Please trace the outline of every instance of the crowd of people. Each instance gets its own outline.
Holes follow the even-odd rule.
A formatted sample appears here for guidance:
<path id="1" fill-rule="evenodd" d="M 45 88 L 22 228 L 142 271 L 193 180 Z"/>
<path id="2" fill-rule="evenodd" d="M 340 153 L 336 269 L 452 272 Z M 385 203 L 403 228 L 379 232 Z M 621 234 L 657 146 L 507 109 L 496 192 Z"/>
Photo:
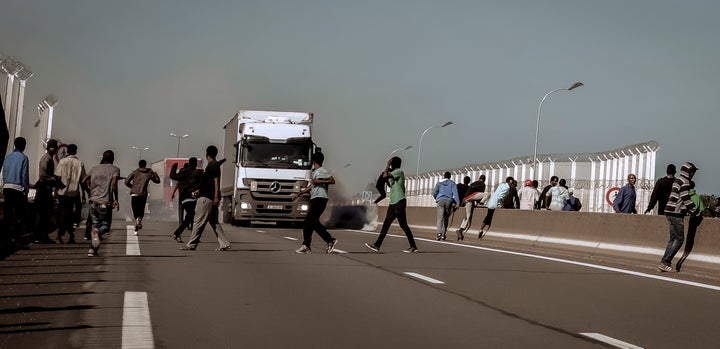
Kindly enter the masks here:
<path id="1" fill-rule="evenodd" d="M 78 145 L 70 144 L 64 157 L 56 161 L 58 141 L 51 139 L 46 142 L 46 152 L 38 162 L 39 178 L 35 185 L 35 213 L 28 219 L 29 160 L 25 153 L 26 139 L 19 137 L 14 140 L 14 150 L 3 159 L 3 177 L 4 215 L 2 245 L 17 243 L 29 233 L 37 243 L 75 244 L 75 228 L 79 227 L 82 205 L 87 201 L 89 214 L 86 223 L 85 239 L 90 241 L 88 256 L 98 256 L 101 238 L 110 230 L 113 209 L 119 210 L 118 181 L 122 180 L 130 190 L 135 236 L 142 229 L 149 183 L 161 183 L 158 174 L 147 167 L 146 160 L 140 160 L 137 168 L 126 177 L 121 177 L 119 168 L 114 165 L 115 155 L 110 149 L 105 151 L 99 164 L 86 171 L 84 164 L 77 157 Z M 487 207 L 487 212 L 479 230 L 478 238 L 482 238 L 490 228 L 496 209 L 579 211 L 583 206 L 564 180 L 552 175 L 549 184 L 540 191 L 536 180 L 527 179 L 518 191 L 518 181 L 510 176 L 491 193 L 486 190 L 485 174 L 473 183 L 468 175 L 461 184 L 454 183 L 450 172 L 445 172 L 442 180 L 435 185 L 432 193 L 437 205 L 437 240 L 445 240 L 451 217 L 459 207 L 465 207 L 465 215 L 456 232 L 458 241 L 463 240 L 472 222 L 475 207 Z M 171 168 L 170 178 L 176 181 L 180 204 L 185 214 L 170 237 L 183 244 L 182 233 L 187 229 L 192 231 L 190 240 L 180 248 L 189 251 L 196 250 L 205 227 L 209 224 L 215 233 L 219 243 L 218 251 L 230 250 L 231 245 L 219 221 L 220 190 L 219 185 L 222 160 L 216 161 L 218 149 L 212 145 L 206 148 L 207 165 L 204 170 L 197 168 L 198 158 L 189 158 L 187 166 L 178 171 L 176 163 Z M 645 212 L 650 214 L 657 204 L 659 215 L 666 215 L 669 224 L 670 238 L 658 269 L 665 272 L 672 271 L 672 260 L 684 241 L 684 216 L 691 215 L 689 232 L 694 232 L 702 221 L 701 215 L 705 208 L 696 191 L 692 178 L 698 169 L 693 163 L 683 163 L 679 176 L 674 165 L 667 165 L 667 175 L 657 181 Z M 308 186 L 293 196 L 293 200 L 310 193 L 309 208 L 304 224 L 302 245 L 295 252 L 301 254 L 311 253 L 312 234 L 316 231 L 327 245 L 326 252 L 332 253 L 338 241 L 319 220 L 328 203 L 328 187 L 335 183 L 332 174 L 323 167 L 324 155 L 318 152 L 312 155 L 312 178 Z M 378 253 L 391 224 L 397 219 L 410 244 L 403 252 L 412 253 L 418 249 L 407 221 L 404 172 L 401 168 L 402 160 L 397 156 L 389 159 L 377 182 L 380 197 L 375 203 L 386 197 L 385 188 L 389 186 L 389 203 L 383 224 L 375 242 L 365 244 L 368 249 Z M 612 204 L 616 213 L 636 214 L 636 175 L 628 174 L 626 185 L 620 188 Z M 689 251 L 686 245 L 686 253 L 675 266 L 679 270 Z M 56 230 L 57 234 L 52 240 L 49 235 Z"/>
<path id="2" fill-rule="evenodd" d="M 22 245 L 28 240 L 43 244 L 76 244 L 75 229 L 80 227 L 83 205 L 87 204 L 88 212 L 84 237 L 90 244 L 87 256 L 94 257 L 99 255 L 100 243 L 111 227 L 113 210 L 119 210 L 118 192 L 120 183 L 128 187 L 134 224 L 134 234 L 138 235 L 142 228 L 150 183 L 160 183 L 159 175 L 147 167 L 146 160 L 139 160 L 137 168 L 126 177 L 121 177 L 119 168 L 114 165 L 115 155 L 111 149 L 105 151 L 99 164 L 86 171 L 85 165 L 77 156 L 78 147 L 74 144 L 67 145 L 66 153 L 61 159 L 57 160 L 58 142 L 52 138 L 46 142 L 45 153 L 38 162 L 38 180 L 33 185 L 35 192 L 33 210 L 29 210 L 29 196 L 31 187 L 29 179 L 30 160 L 24 153 L 27 143 L 24 137 L 14 139 L 14 149 L 3 160 L 3 232 L 0 236 L 0 246 L 5 247 Z M 197 169 L 197 158 L 188 159 L 191 165 L 178 172 L 174 166 L 171 177 L 178 181 L 181 202 L 187 213 L 172 237 L 182 243 L 181 233 L 192 224 L 192 235 L 184 250 L 195 250 L 206 225 L 210 224 L 217 236 L 220 244 L 218 250 L 224 251 L 230 249 L 230 243 L 218 221 L 220 162 L 215 160 L 218 150 L 214 145 L 206 148 L 207 166 L 205 170 Z"/>
<path id="3" fill-rule="evenodd" d="M 485 176 L 481 175 L 477 181 L 470 183 L 471 177 L 465 176 L 462 184 L 456 184 L 451 178 L 451 172 L 445 172 L 442 180 L 436 183 L 432 193 L 437 205 L 437 240 L 445 241 L 449 218 L 459 207 L 465 206 L 465 216 L 456 232 L 458 241 L 462 241 L 471 223 L 475 207 L 487 207 L 487 212 L 479 230 L 478 238 L 482 238 L 490 228 L 496 208 L 513 209 L 542 209 L 558 211 L 579 211 L 583 208 L 580 200 L 573 196 L 573 190 L 567 187 L 567 180 L 552 176 L 549 184 L 542 191 L 538 191 L 538 181 L 527 179 L 522 189 L 517 190 L 517 182 L 511 175 L 491 193 L 485 191 Z M 681 167 L 680 175 L 676 177 L 676 166 L 670 163 L 667 168 L 667 175 L 656 182 L 645 214 L 651 213 L 657 204 L 659 215 L 665 215 L 669 223 L 670 238 L 658 270 L 668 272 L 673 270 L 672 261 L 685 240 L 684 227 L 684 217 L 690 215 L 688 234 L 689 239 L 683 255 L 677 263 L 675 269 L 679 271 L 683 262 L 691 250 L 695 232 L 702 221 L 702 214 L 705 208 L 692 179 L 698 168 L 692 163 L 688 162 Z M 630 173 L 627 177 L 627 184 L 620 189 L 613 201 L 613 209 L 615 213 L 636 214 L 636 192 L 635 188 L 637 177 Z"/>

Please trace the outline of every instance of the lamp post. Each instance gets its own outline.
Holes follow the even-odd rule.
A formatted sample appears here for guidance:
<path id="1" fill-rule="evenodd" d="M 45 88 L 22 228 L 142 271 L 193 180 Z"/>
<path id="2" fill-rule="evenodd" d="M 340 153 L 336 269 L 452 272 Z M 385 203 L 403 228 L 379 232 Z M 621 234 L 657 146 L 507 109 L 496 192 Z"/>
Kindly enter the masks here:
<path id="1" fill-rule="evenodd" d="M 403 148 L 399 148 L 394 150 L 388 155 L 388 159 L 392 158 L 393 155 L 398 152 L 408 150 L 412 148 L 413 146 L 410 145 Z"/>
<path id="2" fill-rule="evenodd" d="M 177 138 L 178 142 L 177 147 L 176 157 L 179 157 L 180 144 L 180 140 L 183 138 L 185 138 L 189 137 L 189 134 L 185 134 L 181 136 L 177 135 L 176 134 L 171 132 L 170 135 L 171 136 Z"/>
<path id="3" fill-rule="evenodd" d="M 139 155 L 138 160 L 139 162 L 142 158 L 142 153 L 145 151 L 149 150 L 151 148 L 147 147 L 141 148 L 136 146 L 132 146 L 132 149 L 137 150 L 139 151 Z"/>
<path id="4" fill-rule="evenodd" d="M 540 115 L 542 105 L 546 98 L 551 94 L 555 92 L 564 90 L 571 91 L 576 88 L 580 87 L 584 85 L 582 82 L 576 82 L 568 88 L 561 88 L 553 90 L 544 95 L 544 97 L 542 98 L 538 108 L 536 129 L 535 138 L 534 153 L 533 158 L 532 177 L 535 178 L 536 173 L 537 157 L 538 139 L 539 129 Z"/>
<path id="5" fill-rule="evenodd" d="M 430 130 L 434 128 L 442 127 L 444 128 L 445 127 L 453 124 L 453 122 L 449 121 L 442 125 L 437 125 L 429 127 L 426 129 L 424 131 L 421 135 L 419 142 L 418 153 L 417 159 L 416 174 L 417 175 L 419 174 L 419 170 L 420 158 L 422 141 L 425 134 Z"/>

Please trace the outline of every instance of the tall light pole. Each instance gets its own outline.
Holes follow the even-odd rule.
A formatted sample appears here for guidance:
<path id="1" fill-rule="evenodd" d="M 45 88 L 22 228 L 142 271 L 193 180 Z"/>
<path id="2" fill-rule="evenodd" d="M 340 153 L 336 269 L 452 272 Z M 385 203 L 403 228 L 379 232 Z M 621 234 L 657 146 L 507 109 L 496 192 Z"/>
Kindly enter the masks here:
<path id="1" fill-rule="evenodd" d="M 544 95 L 544 97 L 542 98 L 538 108 L 536 130 L 535 137 L 534 152 L 533 159 L 532 176 L 534 179 L 536 175 L 537 155 L 538 142 L 540 115 L 542 105 L 546 98 L 551 94 L 555 92 L 564 90 L 571 91 L 576 88 L 580 87 L 584 85 L 582 82 L 576 82 L 568 88 L 561 88 L 553 90 Z"/>
<path id="2" fill-rule="evenodd" d="M 388 155 L 388 159 L 392 158 L 393 155 L 397 152 L 408 150 L 412 148 L 413 146 L 410 145 L 403 148 L 399 148 L 394 150 Z"/>
<path id="3" fill-rule="evenodd" d="M 177 143 L 178 141 L 177 148 L 176 157 L 179 157 L 180 144 L 180 140 L 183 138 L 185 138 L 189 137 L 189 134 L 185 134 L 181 136 L 177 135 L 176 134 L 171 132 L 170 135 L 171 136 L 177 138 Z"/>
<path id="4" fill-rule="evenodd" d="M 138 160 L 139 162 L 142 158 L 142 153 L 145 151 L 149 150 L 151 148 L 147 147 L 141 148 L 136 146 L 132 146 L 132 149 L 137 150 L 139 151 L 139 155 Z"/>
<path id="5" fill-rule="evenodd" d="M 429 127 L 426 129 L 424 131 L 421 135 L 419 142 L 418 153 L 417 159 L 416 174 L 417 175 L 419 174 L 419 170 L 420 158 L 422 142 L 424 135 L 430 130 L 434 128 L 445 127 L 453 124 L 453 122 L 449 121 L 442 125 L 437 125 Z"/>

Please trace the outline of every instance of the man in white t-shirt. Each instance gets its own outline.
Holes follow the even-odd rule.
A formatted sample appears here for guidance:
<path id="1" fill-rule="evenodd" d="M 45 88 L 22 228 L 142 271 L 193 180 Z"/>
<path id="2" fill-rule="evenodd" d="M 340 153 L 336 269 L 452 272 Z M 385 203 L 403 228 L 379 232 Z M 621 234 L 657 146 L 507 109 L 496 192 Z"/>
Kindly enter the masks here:
<path id="1" fill-rule="evenodd" d="M 313 154 L 312 159 L 313 171 L 311 183 L 304 189 L 294 195 L 293 200 L 301 195 L 309 192 L 311 196 L 309 203 L 308 211 L 304 222 L 303 233 L 303 242 L 301 247 L 294 252 L 301 254 L 307 254 L 311 253 L 311 244 L 313 231 L 316 231 L 318 234 L 327 244 L 326 252 L 331 254 L 338 240 L 333 238 L 320 221 L 320 217 L 323 213 L 326 207 L 328 200 L 328 185 L 336 183 L 330 172 L 322 166 L 324 161 L 324 155 L 320 152 Z"/>

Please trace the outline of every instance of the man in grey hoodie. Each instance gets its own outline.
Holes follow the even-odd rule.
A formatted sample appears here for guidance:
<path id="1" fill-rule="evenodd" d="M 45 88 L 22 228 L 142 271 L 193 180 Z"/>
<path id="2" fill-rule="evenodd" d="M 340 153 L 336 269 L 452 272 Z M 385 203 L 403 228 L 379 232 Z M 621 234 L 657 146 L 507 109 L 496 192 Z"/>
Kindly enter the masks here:
<path id="1" fill-rule="evenodd" d="M 456 183 L 450 179 L 452 174 L 449 171 L 444 173 L 444 178 L 436 184 L 433 190 L 433 197 L 435 198 L 437 205 L 437 232 L 438 230 L 437 239 L 439 241 L 444 241 L 446 238 L 446 232 L 448 228 L 448 224 L 449 218 L 453 211 L 458 208 L 461 199 L 459 196 Z"/>
<path id="2" fill-rule="evenodd" d="M 129 174 L 125 180 L 125 185 L 131 189 L 131 205 L 135 222 L 135 235 L 138 235 L 138 231 L 142 228 L 142 220 L 144 217 L 144 212 L 148 195 L 147 187 L 150 181 L 156 183 L 160 183 L 160 179 L 157 173 L 146 167 L 147 164 L 145 160 L 140 160 L 138 164 L 139 168 Z"/>

